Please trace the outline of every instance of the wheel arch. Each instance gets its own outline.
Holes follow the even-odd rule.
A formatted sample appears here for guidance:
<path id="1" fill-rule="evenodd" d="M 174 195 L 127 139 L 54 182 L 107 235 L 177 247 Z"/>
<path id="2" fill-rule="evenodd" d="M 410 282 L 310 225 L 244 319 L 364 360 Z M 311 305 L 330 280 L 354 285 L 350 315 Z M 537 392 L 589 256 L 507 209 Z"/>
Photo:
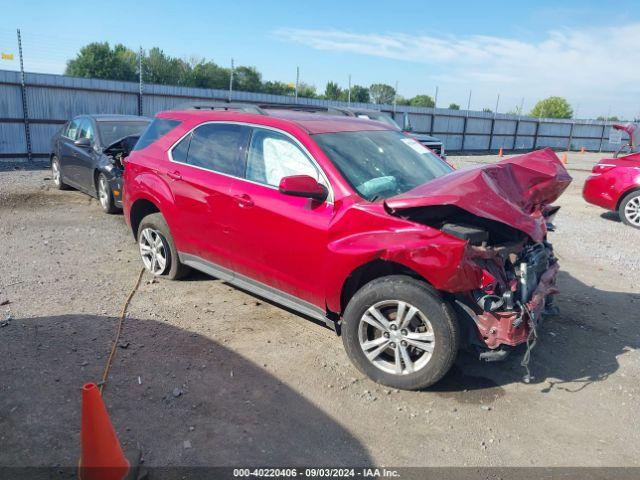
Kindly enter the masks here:
<path id="1" fill-rule="evenodd" d="M 618 199 L 616 203 L 616 211 L 618 211 L 624 198 L 628 196 L 630 194 L 636 192 L 640 192 L 640 186 L 636 185 L 636 186 L 631 187 L 622 193 L 621 194 Z"/>
<path id="2" fill-rule="evenodd" d="M 424 282 L 429 285 L 432 285 L 426 278 L 411 268 L 401 263 L 390 260 L 385 260 L 378 258 L 367 262 L 357 267 L 348 275 L 343 283 L 340 294 L 340 305 L 341 315 L 345 309 L 349 301 L 358 290 L 371 281 L 385 276 L 394 275 L 406 275 Z"/>
<path id="3" fill-rule="evenodd" d="M 134 201 L 134 202 L 131 206 L 129 216 L 131 229 L 134 237 L 137 240 L 138 229 L 141 222 L 148 215 L 155 213 L 162 213 L 156 203 L 147 198 L 143 197 Z"/>

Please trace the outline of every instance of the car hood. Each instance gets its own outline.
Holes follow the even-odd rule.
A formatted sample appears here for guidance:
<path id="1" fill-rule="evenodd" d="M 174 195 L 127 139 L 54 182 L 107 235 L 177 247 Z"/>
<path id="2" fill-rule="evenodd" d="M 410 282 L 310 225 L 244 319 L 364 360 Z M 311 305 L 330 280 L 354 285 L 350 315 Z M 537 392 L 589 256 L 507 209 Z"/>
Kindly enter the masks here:
<path id="1" fill-rule="evenodd" d="M 499 162 L 468 169 L 456 171 L 428 182 L 410 191 L 390 198 L 385 201 L 385 207 L 389 213 L 394 214 L 406 210 L 424 207 L 451 205 L 462 209 L 474 215 L 503 223 L 526 233 L 536 242 L 542 241 L 546 233 L 545 221 L 541 208 L 555 201 L 569 185 L 572 179 L 555 153 L 550 149 L 544 149 L 503 160 Z"/>

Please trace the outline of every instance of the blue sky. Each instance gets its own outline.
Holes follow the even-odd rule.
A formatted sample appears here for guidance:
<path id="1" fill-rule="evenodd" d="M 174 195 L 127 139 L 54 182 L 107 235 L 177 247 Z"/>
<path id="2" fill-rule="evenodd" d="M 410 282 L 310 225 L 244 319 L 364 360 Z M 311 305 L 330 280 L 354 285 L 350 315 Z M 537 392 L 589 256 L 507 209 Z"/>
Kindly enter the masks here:
<path id="1" fill-rule="evenodd" d="M 636 1 L 533 1 L 431 2 L 408 0 L 401 2 L 365 1 L 245 1 L 225 2 L 197 1 L 167 2 L 163 1 L 59 2 L 1 0 L 0 52 L 16 52 L 14 28 L 22 28 L 26 70 L 62 73 L 66 59 L 74 55 L 80 46 L 91 41 L 121 42 L 132 48 L 158 46 L 170 54 L 182 57 L 203 57 L 227 65 L 233 56 L 237 64 L 256 66 L 266 79 L 294 81 L 296 65 L 301 68 L 301 79 L 322 91 L 328 79 L 346 86 L 349 73 L 355 83 L 367 86 L 373 82 L 398 83 L 400 94 L 409 97 L 419 93 L 433 94 L 439 86 L 439 107 L 455 102 L 465 107 L 470 88 L 472 92 L 471 108 L 494 107 L 500 93 L 499 111 L 513 110 L 523 100 L 527 112 L 536 100 L 553 94 L 568 97 L 579 117 L 613 114 L 630 118 L 640 115 L 640 10 Z M 0 60 L 0 68 L 17 69 L 17 61 Z"/>

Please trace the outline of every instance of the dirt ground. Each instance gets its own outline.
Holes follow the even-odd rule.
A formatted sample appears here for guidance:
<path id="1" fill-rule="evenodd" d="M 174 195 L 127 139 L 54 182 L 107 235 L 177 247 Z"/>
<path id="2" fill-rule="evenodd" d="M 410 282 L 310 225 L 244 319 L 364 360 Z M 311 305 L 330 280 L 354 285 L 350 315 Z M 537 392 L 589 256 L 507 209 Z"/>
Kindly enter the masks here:
<path id="1" fill-rule="evenodd" d="M 568 162 L 574 182 L 559 202 L 558 231 L 550 235 L 562 263 L 557 304 L 562 313 L 544 323 L 532 365 L 533 383 L 524 384 L 520 353 L 501 363 L 486 364 L 462 353 L 452 371 L 438 386 L 422 392 L 394 391 L 370 382 L 349 363 L 340 340 L 331 330 L 199 273 L 180 282 L 154 281 L 147 275 L 132 302 L 104 398 L 124 448 L 141 447 L 146 465 L 230 465 L 530 466 L 639 466 L 640 422 L 638 413 L 640 386 L 640 232 L 620 223 L 614 216 L 582 201 L 580 189 L 598 155 L 573 153 Z M 75 466 L 79 455 L 80 388 L 84 382 L 99 380 L 110 348 L 120 309 L 142 268 L 137 249 L 122 217 L 102 214 L 96 201 L 78 192 L 53 190 L 49 171 L 0 171 L 0 450 L 0 466 Z M 461 168 L 496 157 L 450 157 Z"/>

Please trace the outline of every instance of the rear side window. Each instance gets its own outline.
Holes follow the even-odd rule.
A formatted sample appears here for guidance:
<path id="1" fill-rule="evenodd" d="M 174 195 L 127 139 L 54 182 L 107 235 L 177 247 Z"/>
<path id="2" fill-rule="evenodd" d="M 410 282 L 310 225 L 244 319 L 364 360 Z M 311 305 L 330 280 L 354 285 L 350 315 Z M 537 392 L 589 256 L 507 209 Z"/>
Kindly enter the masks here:
<path id="1" fill-rule="evenodd" d="M 242 177 L 244 173 L 244 154 L 250 130 L 245 126 L 232 124 L 216 124 L 203 125 L 194 130 L 188 147 L 187 164 L 238 177 Z M 185 141 L 176 146 L 181 153 Z"/>
<path id="2" fill-rule="evenodd" d="M 143 149 L 145 148 L 163 136 L 180 124 L 180 121 L 162 118 L 155 118 L 149 125 L 141 136 L 133 149 L 134 151 Z"/>

